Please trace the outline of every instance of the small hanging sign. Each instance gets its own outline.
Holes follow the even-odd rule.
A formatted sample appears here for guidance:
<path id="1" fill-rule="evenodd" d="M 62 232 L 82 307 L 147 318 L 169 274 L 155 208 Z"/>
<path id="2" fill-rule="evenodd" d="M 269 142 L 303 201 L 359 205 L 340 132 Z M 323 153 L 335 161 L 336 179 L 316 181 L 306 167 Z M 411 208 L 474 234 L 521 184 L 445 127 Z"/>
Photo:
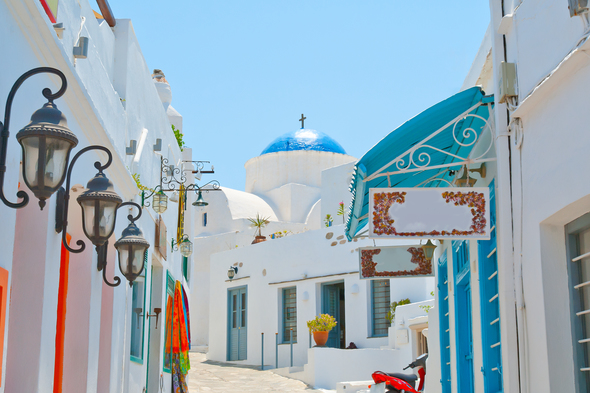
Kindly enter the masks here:
<path id="1" fill-rule="evenodd" d="M 369 238 L 404 238 L 425 239 L 490 240 L 489 197 L 489 189 L 485 187 L 475 188 L 376 188 L 370 189 L 369 224 Z"/>
<path id="2" fill-rule="evenodd" d="M 359 248 L 360 279 L 388 278 L 411 277 L 429 277 L 434 276 L 431 261 L 427 260 L 423 250 L 420 245 L 408 245 L 404 246 L 366 247 Z"/>

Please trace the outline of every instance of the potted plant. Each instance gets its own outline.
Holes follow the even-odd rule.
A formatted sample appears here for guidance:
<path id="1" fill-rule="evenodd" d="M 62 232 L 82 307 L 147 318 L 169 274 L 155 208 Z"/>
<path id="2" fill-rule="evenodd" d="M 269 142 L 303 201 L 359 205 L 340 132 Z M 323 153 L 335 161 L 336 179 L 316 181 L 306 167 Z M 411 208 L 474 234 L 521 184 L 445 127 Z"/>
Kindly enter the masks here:
<path id="1" fill-rule="evenodd" d="M 329 214 L 327 214 L 324 220 L 325 226 L 327 227 L 331 227 L 333 223 L 333 219 L 331 215 Z"/>
<path id="2" fill-rule="evenodd" d="M 269 217 L 263 217 L 258 214 L 257 214 L 255 218 L 248 218 L 248 219 L 251 223 L 250 227 L 257 228 L 258 232 L 252 244 L 260 243 L 261 242 L 266 241 L 266 236 L 261 235 L 261 229 L 265 227 L 269 222 Z"/>
<path id="3" fill-rule="evenodd" d="M 316 342 L 316 346 L 321 347 L 325 346 L 326 342 L 327 342 L 330 330 L 335 327 L 337 323 L 334 317 L 328 314 L 322 314 L 309 321 L 307 321 L 307 325 L 310 331 L 313 335 L 314 341 Z"/>

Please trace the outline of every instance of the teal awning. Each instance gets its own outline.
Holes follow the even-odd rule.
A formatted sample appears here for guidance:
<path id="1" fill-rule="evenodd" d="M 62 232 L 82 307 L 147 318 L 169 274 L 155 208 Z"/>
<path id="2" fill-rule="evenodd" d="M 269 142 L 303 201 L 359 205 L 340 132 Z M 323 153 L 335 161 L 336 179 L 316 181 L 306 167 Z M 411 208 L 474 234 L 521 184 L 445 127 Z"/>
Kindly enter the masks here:
<path id="1" fill-rule="evenodd" d="M 368 196 L 370 188 L 432 186 L 436 186 L 450 179 L 449 168 L 458 169 L 460 165 L 471 163 L 469 155 L 487 126 L 493 103 L 493 96 L 486 96 L 481 88 L 474 87 L 452 96 L 426 110 L 403 124 L 389 134 L 366 153 L 355 165 L 350 190 L 353 195 L 345 231 L 350 240 L 368 223 Z M 438 181 L 428 181 L 434 178 Z M 479 162 L 487 160 L 482 158 Z"/>

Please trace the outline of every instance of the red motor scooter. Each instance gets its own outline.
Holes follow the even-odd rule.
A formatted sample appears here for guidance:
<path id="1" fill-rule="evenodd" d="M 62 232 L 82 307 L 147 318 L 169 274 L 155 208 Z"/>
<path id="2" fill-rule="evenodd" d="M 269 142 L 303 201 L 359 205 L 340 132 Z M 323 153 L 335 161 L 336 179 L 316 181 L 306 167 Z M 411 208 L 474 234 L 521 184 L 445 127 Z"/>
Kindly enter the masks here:
<path id="1" fill-rule="evenodd" d="M 377 371 L 372 374 L 372 377 L 375 383 L 374 387 L 380 384 L 385 384 L 384 392 L 407 393 L 418 393 L 423 391 L 426 372 L 426 360 L 429 354 L 423 354 L 403 369 L 404 370 L 409 369 L 407 368 L 417 369 L 418 377 L 414 374 L 392 373 L 388 373 Z M 371 391 L 374 391 L 372 387 Z"/>

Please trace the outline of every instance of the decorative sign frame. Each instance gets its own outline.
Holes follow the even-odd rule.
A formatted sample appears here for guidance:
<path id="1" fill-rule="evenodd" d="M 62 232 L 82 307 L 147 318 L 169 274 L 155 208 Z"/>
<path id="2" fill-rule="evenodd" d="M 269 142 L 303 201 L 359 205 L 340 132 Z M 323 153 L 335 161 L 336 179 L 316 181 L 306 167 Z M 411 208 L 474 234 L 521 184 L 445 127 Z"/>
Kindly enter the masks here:
<path id="1" fill-rule="evenodd" d="M 160 215 L 156 221 L 155 240 L 155 245 L 154 247 L 158 252 L 163 259 L 167 260 L 167 229 L 163 219 Z"/>
<path id="2" fill-rule="evenodd" d="M 489 190 L 486 186 L 473 188 L 371 188 L 369 194 L 369 238 L 394 238 L 476 240 L 490 240 L 489 195 Z"/>
<path id="3" fill-rule="evenodd" d="M 407 245 L 405 246 L 365 247 L 359 248 L 359 271 L 360 279 L 365 279 L 411 277 L 434 277 L 434 272 L 432 265 L 432 261 L 428 261 L 425 257 L 423 249 L 418 245 Z"/>

